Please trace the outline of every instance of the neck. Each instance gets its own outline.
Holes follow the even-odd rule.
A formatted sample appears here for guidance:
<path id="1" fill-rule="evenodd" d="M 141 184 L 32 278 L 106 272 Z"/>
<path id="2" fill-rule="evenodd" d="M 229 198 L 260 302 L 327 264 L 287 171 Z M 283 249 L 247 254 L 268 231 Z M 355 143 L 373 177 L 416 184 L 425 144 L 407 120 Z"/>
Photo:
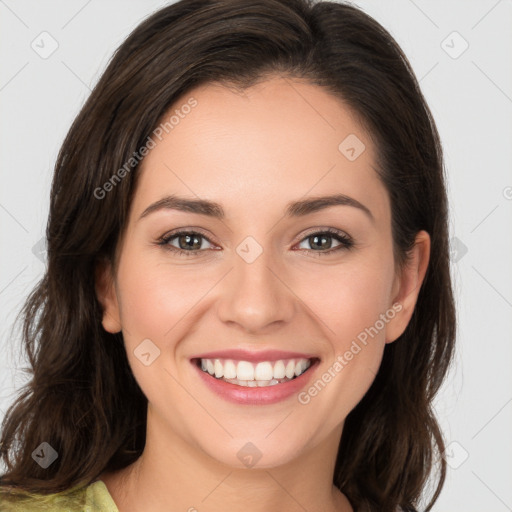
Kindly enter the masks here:
<path id="1" fill-rule="evenodd" d="M 114 473 L 105 474 L 100 477 L 106 485 L 120 512 L 134 512 L 138 510 L 149 510 L 156 512 L 186 511 L 190 512 L 238 510 L 249 512 L 261 512 L 280 509 L 292 512 L 352 512 L 352 508 L 344 495 L 332 484 L 336 452 L 341 434 L 342 426 L 335 430 L 330 437 L 320 444 L 290 461 L 278 466 L 264 467 L 238 468 L 226 465 L 209 456 L 197 446 L 172 433 L 153 417 L 151 422 L 148 413 L 148 428 L 144 452 L 134 464 Z"/>

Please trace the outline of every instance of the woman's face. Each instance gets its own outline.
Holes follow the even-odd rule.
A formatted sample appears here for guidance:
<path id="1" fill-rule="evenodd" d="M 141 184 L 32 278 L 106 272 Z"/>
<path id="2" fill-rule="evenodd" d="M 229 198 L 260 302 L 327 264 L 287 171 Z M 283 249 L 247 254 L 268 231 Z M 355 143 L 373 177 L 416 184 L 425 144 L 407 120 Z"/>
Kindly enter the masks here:
<path id="1" fill-rule="evenodd" d="M 417 256 L 403 273 L 395 272 L 389 197 L 375 170 L 375 146 L 345 105 L 316 85 L 275 77 L 240 94 L 219 85 L 202 86 L 181 97 L 163 121 L 175 113 L 172 129 L 160 130 L 142 164 L 126 230 L 119 246 L 115 287 L 97 285 L 105 310 L 103 326 L 112 333 L 122 329 L 130 366 L 148 401 L 148 437 L 182 443 L 231 466 L 241 467 L 257 460 L 259 468 L 284 464 L 321 447 L 335 452 L 345 419 L 371 385 L 378 370 L 386 343 L 395 340 L 407 326 L 428 260 L 428 236 L 419 239 Z M 207 367 L 244 380 L 258 379 L 257 387 L 227 383 L 209 374 Z M 286 383 L 268 384 L 299 366 L 302 357 L 311 365 L 304 374 Z M 216 203 L 219 207 L 175 208 L 170 197 Z M 338 196 L 338 201 L 310 201 L 326 196 Z M 206 372 L 199 368 L 202 355 Z"/>

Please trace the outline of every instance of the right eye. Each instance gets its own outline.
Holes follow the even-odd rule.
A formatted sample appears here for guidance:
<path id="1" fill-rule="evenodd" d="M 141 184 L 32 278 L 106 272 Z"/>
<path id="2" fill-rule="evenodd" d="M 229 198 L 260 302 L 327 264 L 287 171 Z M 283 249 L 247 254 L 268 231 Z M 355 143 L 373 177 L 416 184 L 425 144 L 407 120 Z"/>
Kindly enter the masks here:
<path id="1" fill-rule="evenodd" d="M 162 246 L 166 249 L 176 253 L 181 256 L 197 256 L 205 250 L 207 250 L 202 248 L 202 240 L 205 240 L 211 243 L 205 235 L 195 231 L 180 231 L 168 234 L 167 234 L 159 239 L 158 244 Z M 178 247 L 170 243 L 176 239 Z"/>

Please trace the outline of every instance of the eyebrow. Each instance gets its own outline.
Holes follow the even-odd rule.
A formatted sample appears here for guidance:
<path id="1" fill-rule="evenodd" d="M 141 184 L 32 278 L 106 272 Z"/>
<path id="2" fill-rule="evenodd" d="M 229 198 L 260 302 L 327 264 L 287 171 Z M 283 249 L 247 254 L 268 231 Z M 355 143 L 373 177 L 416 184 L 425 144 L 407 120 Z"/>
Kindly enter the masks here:
<path id="1" fill-rule="evenodd" d="M 225 212 L 222 206 L 217 202 L 201 199 L 191 199 L 174 195 L 169 195 L 153 203 L 146 208 L 140 216 L 139 220 L 149 215 L 154 212 L 162 210 L 175 210 L 203 215 L 218 219 L 225 219 Z M 362 210 L 374 223 L 375 219 L 371 211 L 364 205 L 355 199 L 343 194 L 334 194 L 334 195 L 311 197 L 306 199 L 291 202 L 286 205 L 285 214 L 288 217 L 301 217 L 334 206 L 349 206 Z"/>

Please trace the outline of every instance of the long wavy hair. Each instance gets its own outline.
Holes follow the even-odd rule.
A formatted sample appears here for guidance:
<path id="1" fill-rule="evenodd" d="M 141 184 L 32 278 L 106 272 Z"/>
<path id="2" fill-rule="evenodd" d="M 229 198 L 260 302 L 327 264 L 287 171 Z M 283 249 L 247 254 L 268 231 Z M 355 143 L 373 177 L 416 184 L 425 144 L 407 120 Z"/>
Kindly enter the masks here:
<path id="1" fill-rule="evenodd" d="M 21 390 L 2 421 L 1 459 L 7 469 L 0 479 L 0 486 L 13 492 L 45 495 L 92 483 L 103 471 L 123 468 L 138 459 L 145 446 L 147 402 L 129 367 L 121 334 L 110 334 L 102 328 L 102 309 L 95 292 L 95 270 L 99 260 L 112 259 L 126 222 L 137 179 L 137 164 L 102 197 L 97 191 L 142 147 L 176 99 L 199 84 L 216 82 L 243 90 L 273 75 L 304 79 L 325 89 L 348 105 L 371 135 L 377 151 L 377 170 L 391 200 L 393 241 L 397 266 L 403 265 L 418 231 L 426 230 L 431 238 L 431 257 L 411 321 L 400 338 L 385 347 L 382 363 L 371 388 L 347 417 L 337 455 L 333 483 L 347 496 L 355 510 L 417 510 L 433 474 L 436 478 L 424 509 L 430 511 L 443 486 L 446 468 L 442 433 L 431 406 L 453 358 L 455 334 L 455 310 L 450 276 L 446 195 L 442 149 L 436 126 L 408 60 L 391 35 L 371 17 L 352 5 L 327 1 L 301 0 L 181 0 L 156 12 L 140 24 L 119 47 L 70 128 L 59 153 L 54 172 L 47 229 L 47 264 L 44 276 L 30 294 L 21 312 L 23 344 L 29 362 L 31 379 Z M 30 455 L 45 440 L 59 453 L 57 460 L 44 470 Z"/>

